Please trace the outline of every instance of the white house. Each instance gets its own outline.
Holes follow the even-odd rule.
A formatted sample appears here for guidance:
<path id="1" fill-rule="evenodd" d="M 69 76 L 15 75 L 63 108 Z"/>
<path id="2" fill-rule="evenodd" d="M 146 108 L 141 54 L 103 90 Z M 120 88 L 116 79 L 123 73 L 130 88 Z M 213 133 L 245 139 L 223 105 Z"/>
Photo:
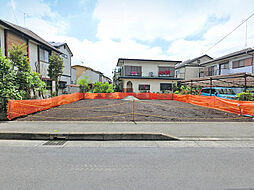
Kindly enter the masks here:
<path id="1" fill-rule="evenodd" d="M 174 83 L 175 85 L 179 79 L 175 77 L 175 65 L 182 61 L 158 60 L 134 59 L 119 58 L 117 64 L 114 74 L 114 79 L 115 79 L 114 83 L 120 88 L 120 91 L 127 92 L 157 92 L 172 91 Z"/>
<path id="2" fill-rule="evenodd" d="M 63 59 L 63 63 L 64 67 L 63 69 L 63 73 L 60 79 L 59 85 L 60 93 L 67 92 L 68 92 L 67 87 L 67 85 L 70 85 L 71 83 L 72 68 L 71 67 L 71 58 L 73 55 L 73 54 L 70 49 L 67 43 L 59 42 L 49 42 L 51 45 L 58 49 L 62 53 L 61 56 Z"/>

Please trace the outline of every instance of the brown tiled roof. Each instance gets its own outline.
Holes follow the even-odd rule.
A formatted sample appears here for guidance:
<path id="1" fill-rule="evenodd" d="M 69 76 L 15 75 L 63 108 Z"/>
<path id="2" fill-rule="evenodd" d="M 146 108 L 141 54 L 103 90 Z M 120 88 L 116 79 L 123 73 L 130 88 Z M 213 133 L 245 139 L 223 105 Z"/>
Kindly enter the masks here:
<path id="1" fill-rule="evenodd" d="M 104 77 L 111 80 L 109 77 L 105 76 L 102 72 L 95 70 L 90 67 L 81 65 L 73 65 L 72 68 L 75 68 L 76 66 L 81 67 L 83 67 L 87 69 L 97 73 L 103 75 L 103 77 Z"/>

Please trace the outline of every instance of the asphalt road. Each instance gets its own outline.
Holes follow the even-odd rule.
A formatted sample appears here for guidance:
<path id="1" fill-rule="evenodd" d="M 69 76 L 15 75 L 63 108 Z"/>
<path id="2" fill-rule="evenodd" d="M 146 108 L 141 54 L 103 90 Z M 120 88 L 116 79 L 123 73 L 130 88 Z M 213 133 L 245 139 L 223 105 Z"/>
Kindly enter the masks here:
<path id="1" fill-rule="evenodd" d="M 179 137 L 225 137 L 254 138 L 254 122 L 140 122 L 136 123 L 128 122 L 73 122 L 59 121 L 49 122 L 51 121 L 33 122 L 11 121 L 9 122 L 0 122 L 0 133 L 3 132 L 52 132 L 56 131 L 61 132 L 113 132 L 142 132 L 159 133 L 163 133 Z"/>
<path id="2" fill-rule="evenodd" d="M 79 142 L 78 146 L 46 146 L 36 141 L 0 141 L 0 179 L 1 189 L 74 189 L 100 189 L 104 190 L 109 189 L 176 189 L 235 189 L 244 190 L 254 188 L 254 182 L 253 178 L 254 170 L 254 153 L 253 148 L 222 148 L 172 147 L 149 147 L 129 148 L 117 147 L 113 148 L 101 147 L 96 146 L 89 148 L 82 146 L 82 142 Z"/>

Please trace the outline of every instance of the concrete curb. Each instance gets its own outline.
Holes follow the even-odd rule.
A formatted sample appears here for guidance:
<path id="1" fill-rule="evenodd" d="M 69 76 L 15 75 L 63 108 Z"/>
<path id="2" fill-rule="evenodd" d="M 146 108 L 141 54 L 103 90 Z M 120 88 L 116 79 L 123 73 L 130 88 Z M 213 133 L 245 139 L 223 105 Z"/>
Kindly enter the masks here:
<path id="1" fill-rule="evenodd" d="M 254 141 L 254 138 L 248 137 L 191 137 L 183 138 L 179 137 L 178 140 L 183 141 Z"/>
<path id="2" fill-rule="evenodd" d="M 143 140 L 154 140 L 158 141 L 162 140 L 167 141 L 178 140 L 178 138 L 176 137 L 161 133 L 97 133 L 99 132 L 93 133 L 78 133 L 70 132 L 66 133 L 62 133 L 36 132 L 1 132 L 0 135 L 0 139 L 11 140 L 9 139 L 16 140 L 72 140 L 103 141 L 125 140 L 134 140 L 138 141 Z"/>

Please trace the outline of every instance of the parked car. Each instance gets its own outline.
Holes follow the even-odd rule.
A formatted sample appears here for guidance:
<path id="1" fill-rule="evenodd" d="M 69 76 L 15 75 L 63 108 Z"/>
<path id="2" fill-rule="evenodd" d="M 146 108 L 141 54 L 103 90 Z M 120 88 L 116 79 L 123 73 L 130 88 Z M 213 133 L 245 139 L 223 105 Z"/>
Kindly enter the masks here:
<path id="1" fill-rule="evenodd" d="M 236 95 L 232 88 L 222 87 L 206 87 L 201 89 L 201 95 L 204 96 L 216 96 L 221 98 L 230 99 L 237 99 Z"/>

